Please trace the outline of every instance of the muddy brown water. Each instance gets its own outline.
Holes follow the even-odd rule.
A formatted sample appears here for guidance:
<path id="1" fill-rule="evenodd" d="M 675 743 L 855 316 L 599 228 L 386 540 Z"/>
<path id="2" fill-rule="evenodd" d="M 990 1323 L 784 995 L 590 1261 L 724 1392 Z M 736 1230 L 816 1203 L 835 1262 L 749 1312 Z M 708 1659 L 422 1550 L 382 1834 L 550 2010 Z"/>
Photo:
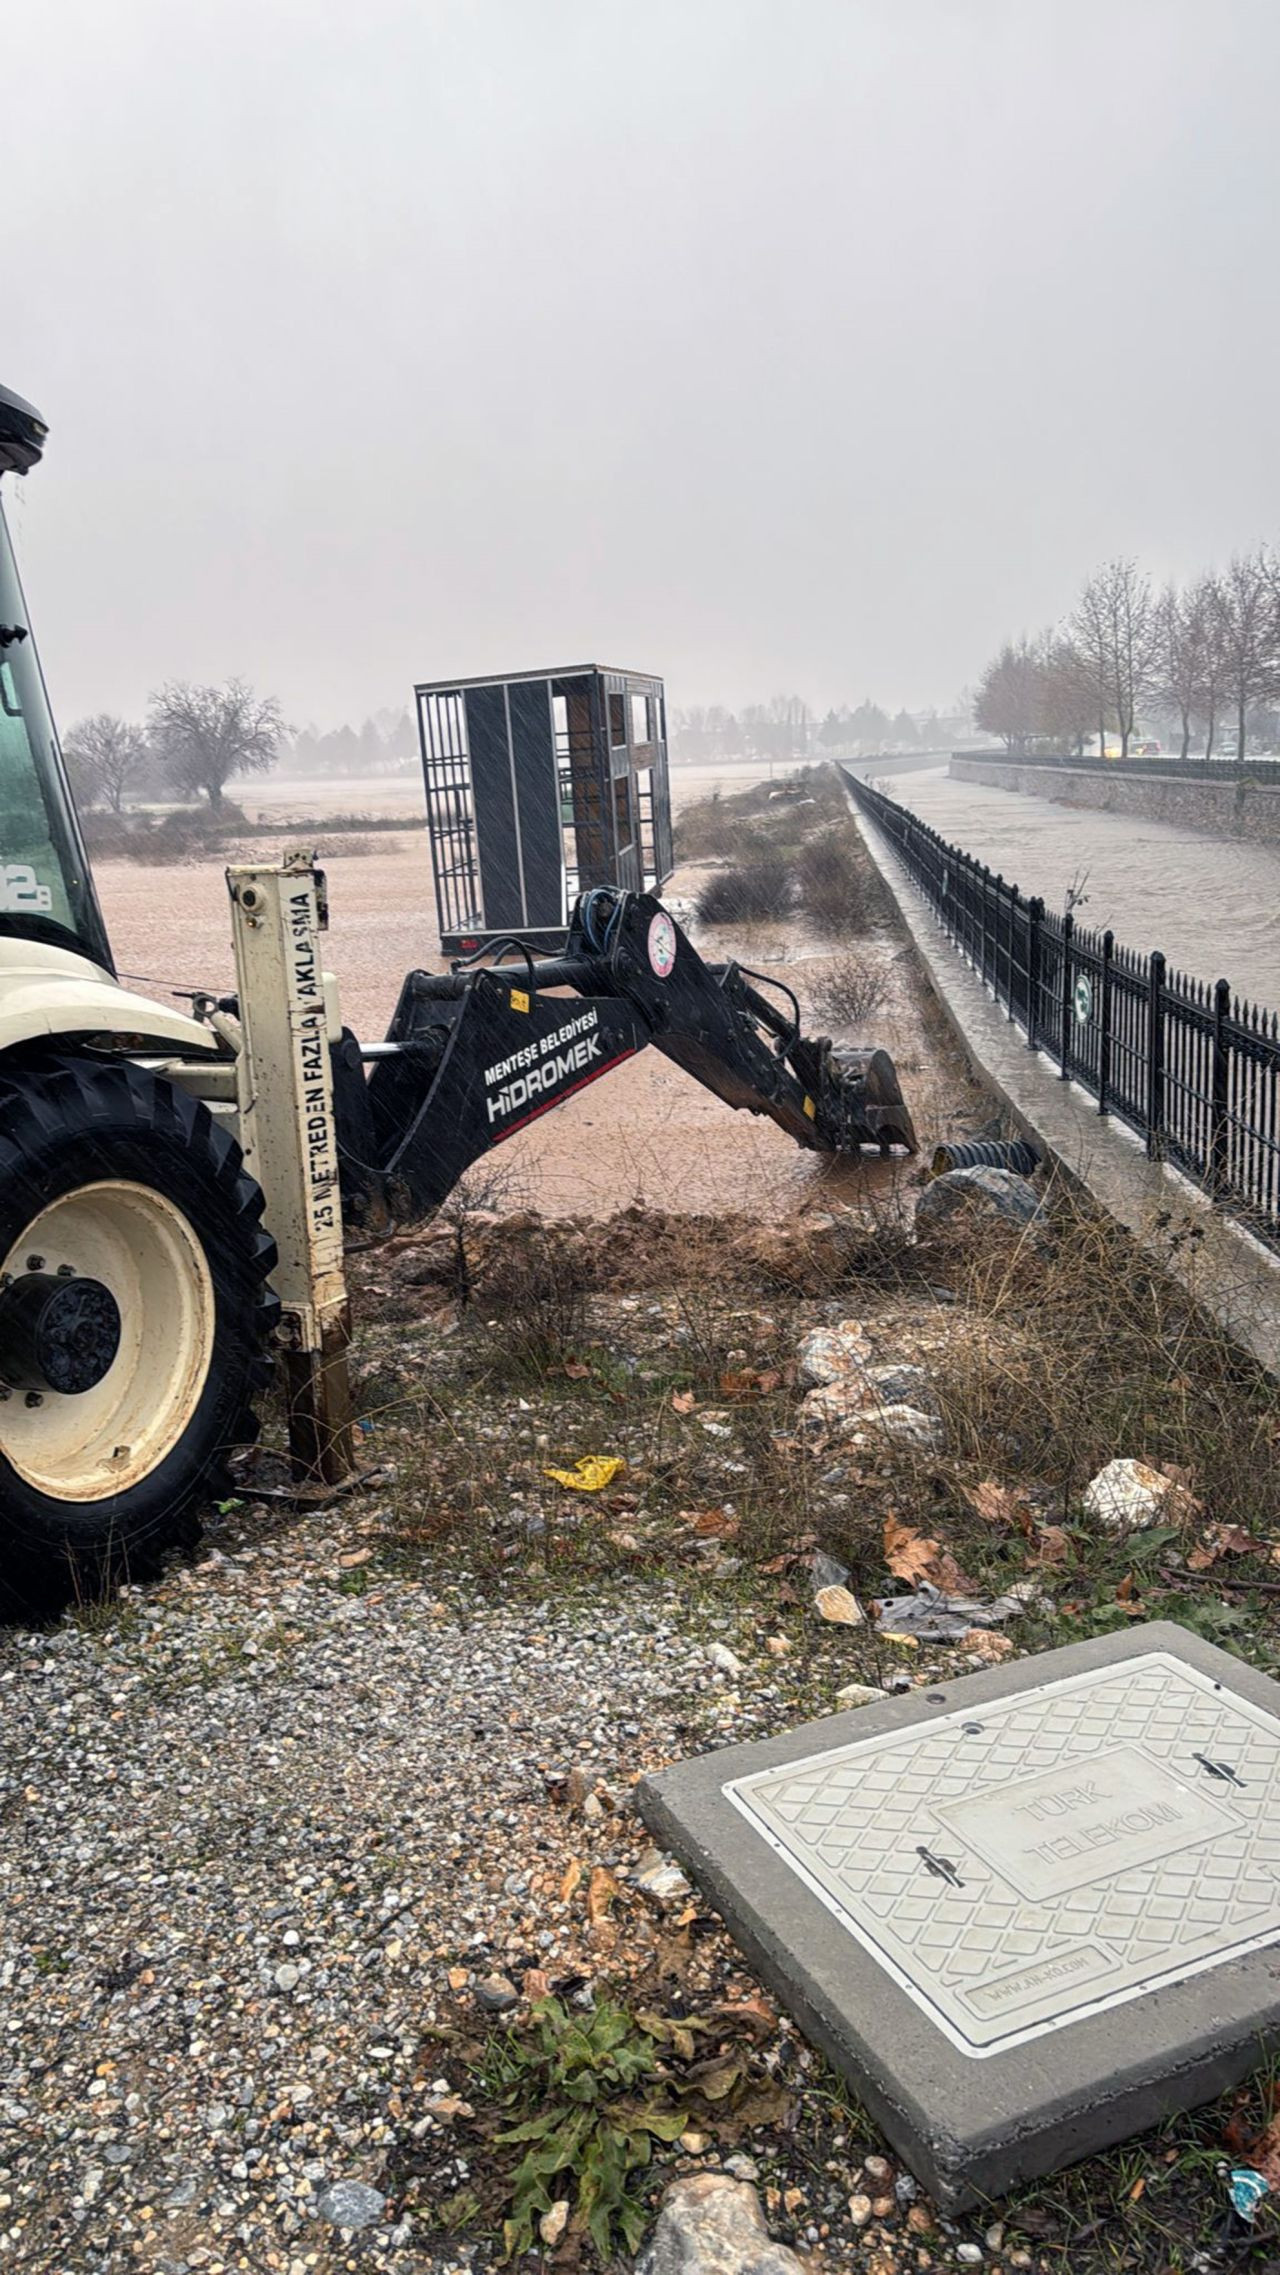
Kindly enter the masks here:
<path id="1" fill-rule="evenodd" d="M 856 1169 L 801 1149 L 769 1119 L 730 1109 L 654 1051 L 628 1062 L 509 1140 L 487 1158 L 498 1177 L 500 1205 L 536 1207 L 547 1213 L 606 1215 L 633 1204 L 702 1212 L 739 1212 L 768 1221 L 840 1200 L 879 1199 L 903 1174 L 872 1159 Z M 321 844 L 332 909 L 325 963 L 338 975 L 344 1018 L 365 1041 L 385 1034 L 403 973 L 414 967 L 441 968 L 425 835 L 410 825 L 357 854 L 342 850 L 342 837 Z M 96 864 L 97 881 L 119 969 L 152 994 L 193 987 L 231 990 L 233 966 L 223 858 L 166 869 L 110 860 Z M 881 1043 L 896 1056 L 906 1097 L 923 1140 L 964 1134 L 972 1125 L 976 1095 L 923 1012 L 891 939 L 870 944 L 888 974 L 888 998 L 864 1034 L 840 1027 L 836 1039 Z M 825 951 L 789 925 L 706 932 L 697 944 L 713 960 L 734 954 L 788 982 L 801 994 L 826 964 Z M 321 810 L 313 790 L 333 793 L 328 811 L 398 812 L 399 779 L 384 802 L 381 784 L 366 782 L 357 810 L 346 785 L 290 785 L 299 813 Z M 257 838 L 235 848 L 237 858 L 278 859 L 282 841 Z M 673 898 L 696 890 L 697 872 L 685 869 L 673 881 Z M 705 784 L 676 781 L 676 801 L 705 793 Z M 243 801 L 252 818 L 268 808 L 256 787 Z"/>
<path id="2" fill-rule="evenodd" d="M 889 794 L 952 842 L 1058 912 L 1073 881 L 1083 876 L 1087 898 L 1077 911 L 1078 922 L 1099 931 L 1111 927 L 1118 941 L 1142 954 L 1160 948 L 1172 967 L 1203 981 L 1226 977 L 1238 995 L 1280 1010 L 1280 847 L 1205 836 L 1148 820 L 1065 806 L 1017 792 L 951 780 L 944 767 L 908 772 L 886 785 Z M 874 761 L 858 769 L 874 779 Z"/>

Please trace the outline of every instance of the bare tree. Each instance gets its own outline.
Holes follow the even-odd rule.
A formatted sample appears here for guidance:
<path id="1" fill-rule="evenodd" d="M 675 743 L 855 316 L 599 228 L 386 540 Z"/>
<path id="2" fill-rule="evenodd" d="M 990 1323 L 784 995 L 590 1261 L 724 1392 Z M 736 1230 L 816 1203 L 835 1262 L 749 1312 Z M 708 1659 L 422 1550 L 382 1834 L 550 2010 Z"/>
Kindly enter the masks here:
<path id="1" fill-rule="evenodd" d="M 1016 643 L 1006 643 L 986 669 L 979 682 L 974 704 L 974 723 L 985 732 L 999 736 L 1010 751 L 1022 751 L 1039 728 L 1040 664 L 1036 652 L 1025 636 Z"/>
<path id="2" fill-rule="evenodd" d="M 1269 700 L 1280 688 L 1280 645 L 1277 638 L 1277 593 L 1280 588 L 1280 565 L 1265 546 L 1250 554 L 1234 556 L 1226 571 L 1215 578 L 1213 588 L 1215 616 L 1221 650 L 1224 691 L 1235 712 L 1237 762 L 1245 760 L 1249 710 Z"/>
<path id="3" fill-rule="evenodd" d="M 108 713 L 93 714 L 75 723 L 65 736 L 63 746 L 77 794 L 88 805 L 104 803 L 116 814 L 121 813 L 127 788 L 136 780 L 148 757 L 147 739 L 140 727 Z"/>
<path id="4" fill-rule="evenodd" d="M 149 699 L 149 738 L 173 787 L 192 796 L 204 792 L 212 809 L 221 807 L 226 781 L 239 774 L 269 771 L 275 762 L 286 727 L 279 704 L 272 698 L 257 698 L 245 682 L 233 677 L 223 686 L 195 686 L 178 682 L 167 684 Z"/>
<path id="5" fill-rule="evenodd" d="M 1048 633 L 1039 646 L 1039 682 L 1038 705 L 1040 731 L 1077 756 L 1082 754 L 1085 735 L 1090 730 L 1095 714 L 1094 691 L 1090 675 L 1076 646 L 1068 637 Z"/>
<path id="6" fill-rule="evenodd" d="M 1150 582 L 1131 559 L 1116 558 L 1090 577 L 1071 621 L 1071 633 L 1092 687 L 1101 751 L 1105 751 L 1106 727 L 1113 721 L 1120 735 L 1122 759 L 1127 757 L 1140 701 L 1151 691 L 1158 651 L 1157 613 Z"/>
<path id="7" fill-rule="evenodd" d="M 1224 665 L 1220 601 L 1214 578 L 1203 576 L 1183 592 L 1169 585 L 1157 600 L 1157 681 L 1159 695 L 1179 719 L 1181 759 L 1188 757 L 1193 726 L 1198 720 L 1207 720 L 1208 738 L 1206 756 L 1211 750 L 1223 691 Z"/>
<path id="8" fill-rule="evenodd" d="M 1201 577 L 1193 589 L 1199 618 L 1200 665 L 1195 712 L 1205 728 L 1204 756 L 1212 755 L 1219 713 L 1226 692 L 1227 676 L 1227 658 L 1223 627 L 1224 611 L 1218 577 L 1208 574 Z"/>
<path id="9" fill-rule="evenodd" d="M 1075 657 L 1082 687 L 1087 688 L 1092 720 L 1098 733 L 1100 758 L 1105 756 L 1107 731 L 1114 717 L 1111 688 L 1109 616 L 1099 578 L 1092 578 L 1086 585 L 1067 628 L 1067 636 Z"/>

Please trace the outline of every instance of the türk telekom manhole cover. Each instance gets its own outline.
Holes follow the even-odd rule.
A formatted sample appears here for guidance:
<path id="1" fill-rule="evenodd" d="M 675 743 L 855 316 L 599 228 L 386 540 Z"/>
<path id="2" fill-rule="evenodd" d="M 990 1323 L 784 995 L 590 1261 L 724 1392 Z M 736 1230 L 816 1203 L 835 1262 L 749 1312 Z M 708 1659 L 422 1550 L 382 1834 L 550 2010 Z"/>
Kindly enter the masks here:
<path id="1" fill-rule="evenodd" d="M 705 1756 L 651 1779 L 641 1797 L 646 1818 L 701 1881 L 780 1995 L 855 2082 L 905 2155 L 940 2194 L 954 2202 L 1054 2167 L 1220 2089 L 1247 2069 L 1262 2031 L 1280 2021 L 1280 1686 L 1167 1624 L 1071 1648 L 817 1724 L 780 1739 Z"/>

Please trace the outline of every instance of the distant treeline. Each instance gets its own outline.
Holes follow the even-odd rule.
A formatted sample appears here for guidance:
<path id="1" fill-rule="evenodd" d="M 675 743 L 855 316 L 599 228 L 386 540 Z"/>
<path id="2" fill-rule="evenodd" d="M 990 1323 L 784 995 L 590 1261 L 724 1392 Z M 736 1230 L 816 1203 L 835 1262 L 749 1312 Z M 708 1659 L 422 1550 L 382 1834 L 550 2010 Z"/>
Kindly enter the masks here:
<path id="1" fill-rule="evenodd" d="M 323 732 L 310 725 L 294 731 L 281 748 L 280 771 L 308 776 L 325 775 L 341 776 L 411 770 L 419 761 L 419 743 L 409 710 L 382 709 L 364 720 L 357 728 L 347 724 Z"/>
<path id="2" fill-rule="evenodd" d="M 903 709 L 892 716 L 868 698 L 854 708 L 844 705 L 819 717 L 799 696 L 776 696 L 768 702 L 748 706 L 736 713 L 722 707 L 675 709 L 671 717 L 671 755 L 681 762 L 710 761 L 739 757 L 788 762 L 816 756 L 864 756 L 903 750 L 947 748 L 970 732 L 971 720 L 967 705 L 945 714 L 935 711 L 913 714 Z"/>
<path id="3" fill-rule="evenodd" d="M 1235 557 L 1223 571 L 1207 571 L 1185 585 L 1157 585 L 1130 559 L 1114 559 L 1089 578 L 1071 615 L 1059 626 L 1005 644 L 983 672 L 974 702 L 974 723 L 1016 751 L 1050 748 L 1079 755 L 1087 742 L 1125 757 L 1148 734 L 1159 730 L 1186 757 L 1194 744 L 1208 755 L 1221 750 L 1243 761 L 1250 746 L 1275 745 L 1280 719 L 1280 560 L 1267 546 Z"/>

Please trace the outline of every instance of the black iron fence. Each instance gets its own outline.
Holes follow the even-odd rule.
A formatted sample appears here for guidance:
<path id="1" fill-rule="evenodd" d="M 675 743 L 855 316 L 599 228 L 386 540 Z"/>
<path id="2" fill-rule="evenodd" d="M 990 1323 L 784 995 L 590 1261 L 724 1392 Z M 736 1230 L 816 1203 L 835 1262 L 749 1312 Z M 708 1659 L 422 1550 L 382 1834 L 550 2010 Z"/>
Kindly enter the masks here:
<path id="1" fill-rule="evenodd" d="M 1208 984 L 1169 970 L 1160 951 L 1144 956 L 1053 911 L 945 840 L 906 809 L 841 768 L 858 805 L 874 820 L 960 950 L 1036 1048 L 1054 1058 L 1063 1079 L 1074 1079 L 1097 1099 L 1099 1113 L 1117 1117 L 1144 1139 L 1149 1156 L 1174 1163 L 1256 1233 L 1280 1247 L 1280 1016 L 1235 997 L 1226 979 Z"/>
<path id="2" fill-rule="evenodd" d="M 1143 756 L 1133 755 L 1123 760 L 1092 755 L 1079 757 L 1052 750 L 1031 749 L 1019 751 L 993 747 L 951 752 L 953 759 L 1147 778 L 1159 777 L 1212 782 L 1245 792 L 1251 787 L 1280 787 L 1280 758 L 1237 759 L 1234 755 L 1206 757 Z"/>

